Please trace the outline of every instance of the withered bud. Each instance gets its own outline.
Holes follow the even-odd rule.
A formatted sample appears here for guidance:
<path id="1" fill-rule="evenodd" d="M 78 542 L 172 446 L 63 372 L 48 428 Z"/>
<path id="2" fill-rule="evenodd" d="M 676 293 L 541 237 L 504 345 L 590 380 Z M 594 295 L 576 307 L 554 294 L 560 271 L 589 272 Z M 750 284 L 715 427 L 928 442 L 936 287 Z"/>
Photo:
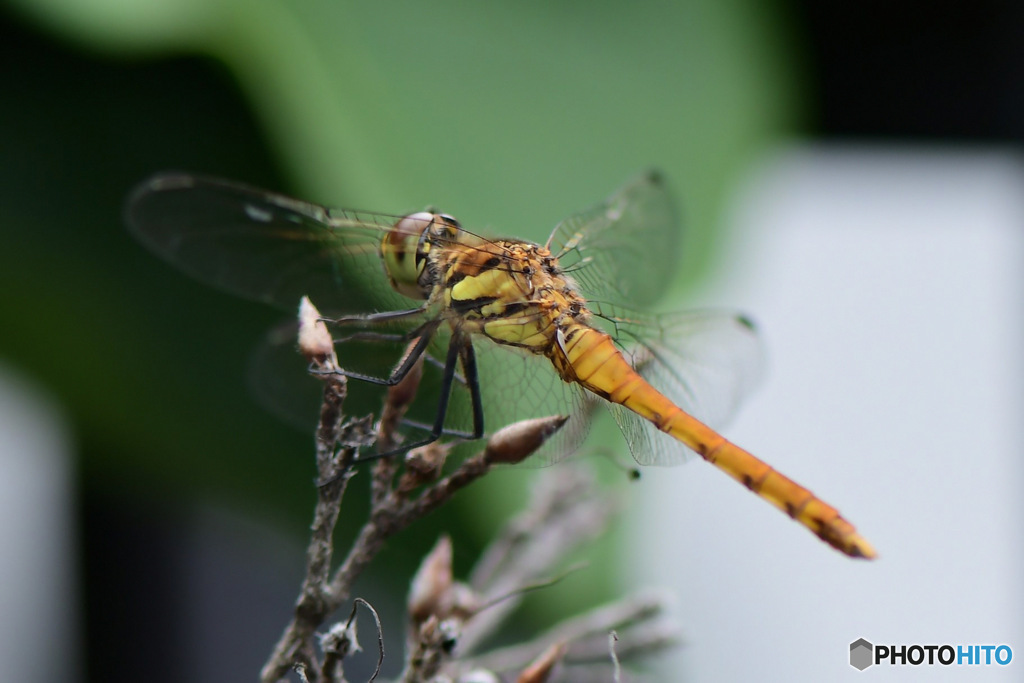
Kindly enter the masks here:
<path id="1" fill-rule="evenodd" d="M 453 581 L 452 570 L 452 546 L 450 538 L 446 535 L 442 535 L 433 548 L 424 559 L 412 580 L 408 600 L 408 611 L 413 623 L 424 623 L 429 617 L 444 618 L 450 610 L 452 599 L 451 589 Z"/>
<path id="2" fill-rule="evenodd" d="M 563 657 L 566 649 L 566 643 L 560 642 L 552 645 L 546 650 L 525 669 L 520 673 L 516 683 L 544 683 L 548 681 L 555 667 Z"/>
<path id="3" fill-rule="evenodd" d="M 412 450 L 405 455 L 405 469 L 399 481 L 398 490 L 402 493 L 408 493 L 426 483 L 436 480 L 440 475 L 448 454 L 452 448 L 452 444 L 434 442 Z"/>
<path id="4" fill-rule="evenodd" d="M 298 314 L 298 344 L 300 352 L 312 363 L 321 366 L 336 367 L 337 363 L 334 350 L 333 339 L 321 317 L 320 313 L 306 296 L 301 298 Z"/>
<path id="5" fill-rule="evenodd" d="M 451 588 L 451 604 L 450 611 L 452 615 L 466 621 L 482 609 L 485 603 L 482 597 L 467 584 L 460 582 L 454 582 Z"/>
<path id="6" fill-rule="evenodd" d="M 550 417 L 528 419 L 517 422 L 498 430 L 488 439 L 484 455 L 488 462 L 494 464 L 514 464 L 519 463 L 536 451 L 556 432 L 568 421 L 568 416 L 548 416 Z"/>

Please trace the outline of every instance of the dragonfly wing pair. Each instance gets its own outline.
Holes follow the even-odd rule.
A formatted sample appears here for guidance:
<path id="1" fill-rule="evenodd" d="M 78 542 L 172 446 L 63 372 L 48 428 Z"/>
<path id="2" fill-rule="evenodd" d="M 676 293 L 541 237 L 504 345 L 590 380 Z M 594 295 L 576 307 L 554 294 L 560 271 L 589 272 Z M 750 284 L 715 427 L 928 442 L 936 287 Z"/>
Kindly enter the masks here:
<path id="1" fill-rule="evenodd" d="M 135 235 L 154 252 L 196 278 L 235 295 L 292 310 L 305 294 L 328 316 L 414 309 L 417 303 L 392 289 L 381 263 L 380 242 L 401 216 L 331 209 L 231 181 L 185 174 L 161 174 L 140 185 L 128 202 L 125 218 Z M 659 174 L 649 172 L 634 179 L 606 200 L 559 223 L 548 244 L 600 318 L 653 383 L 670 379 L 679 390 L 670 393 L 682 406 L 719 425 L 726 413 L 717 404 L 735 405 L 748 386 L 729 371 L 747 371 L 754 341 L 748 330 L 736 329 L 729 314 L 690 314 L 656 317 L 629 313 L 624 303 L 646 304 L 660 296 L 671 277 L 679 241 L 678 223 L 673 202 Z M 572 420 L 534 462 L 548 464 L 574 451 L 584 437 L 596 401 L 578 386 L 563 382 L 545 358 L 509 349 L 480 338 L 474 340 L 481 360 L 481 386 L 490 399 L 484 406 L 489 432 L 518 419 L 567 412 Z M 254 381 L 264 402 L 295 419 L 296 407 L 315 402 L 315 382 L 288 379 L 280 367 L 296 368 L 287 332 L 276 331 L 271 342 L 259 351 Z M 635 456 L 641 464 L 677 462 L 682 454 L 675 441 L 652 435 L 647 423 L 615 410 Z M 457 385 L 446 427 L 465 433 L 472 423 L 469 396 Z M 434 358 L 443 358 L 448 336 L 442 330 L 429 350 Z M 355 362 L 358 369 L 381 375 L 381 362 Z M 345 358 L 387 357 L 384 353 L 367 354 L 368 344 Z M 411 328 L 417 321 L 414 317 L 391 331 Z M 723 363 L 721 359 L 745 355 L 744 362 Z M 310 401 L 295 400 L 296 392 L 304 393 Z M 392 344 L 386 347 L 391 354 L 400 348 Z M 662 446 L 649 452 L 652 442 Z"/>

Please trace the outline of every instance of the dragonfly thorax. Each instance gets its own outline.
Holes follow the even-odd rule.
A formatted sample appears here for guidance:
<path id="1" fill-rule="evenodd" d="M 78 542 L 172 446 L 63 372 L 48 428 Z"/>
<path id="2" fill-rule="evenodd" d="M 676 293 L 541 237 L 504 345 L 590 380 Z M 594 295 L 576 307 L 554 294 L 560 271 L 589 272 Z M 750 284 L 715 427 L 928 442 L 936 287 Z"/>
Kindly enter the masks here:
<path id="1" fill-rule="evenodd" d="M 458 240 L 462 228 L 454 218 L 445 214 L 424 211 L 407 215 L 399 219 L 381 241 L 380 254 L 391 285 L 397 292 L 414 299 L 428 299 L 433 289 L 436 279 L 436 273 L 431 266 L 430 252 Z"/>

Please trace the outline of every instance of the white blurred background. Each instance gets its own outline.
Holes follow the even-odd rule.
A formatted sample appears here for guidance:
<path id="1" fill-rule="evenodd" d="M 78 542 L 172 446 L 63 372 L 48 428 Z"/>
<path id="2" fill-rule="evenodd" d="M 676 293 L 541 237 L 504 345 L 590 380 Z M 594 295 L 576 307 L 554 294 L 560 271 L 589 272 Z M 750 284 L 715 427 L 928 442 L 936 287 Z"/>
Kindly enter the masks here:
<path id="1" fill-rule="evenodd" d="M 848 560 L 713 468 L 698 462 L 645 477 L 630 553 L 643 555 L 641 577 L 675 588 L 687 645 L 666 670 L 696 681 L 818 681 L 870 675 L 911 681 L 923 676 L 963 676 L 968 666 L 874 667 L 862 673 L 848 666 L 848 644 L 862 636 L 874 644 L 1010 644 L 1015 660 L 1008 666 L 975 667 L 989 680 L 1019 680 L 1024 647 L 1020 578 L 1024 570 L 1021 522 L 1024 294 L 1024 169 L 1016 156 L 1000 151 L 831 146 L 798 146 L 769 156 L 737 195 L 730 225 L 729 276 L 707 287 L 698 301 L 749 310 L 760 323 L 768 351 L 768 371 L 763 384 L 725 434 L 837 507 L 875 546 L 881 556 L 874 562 Z"/>

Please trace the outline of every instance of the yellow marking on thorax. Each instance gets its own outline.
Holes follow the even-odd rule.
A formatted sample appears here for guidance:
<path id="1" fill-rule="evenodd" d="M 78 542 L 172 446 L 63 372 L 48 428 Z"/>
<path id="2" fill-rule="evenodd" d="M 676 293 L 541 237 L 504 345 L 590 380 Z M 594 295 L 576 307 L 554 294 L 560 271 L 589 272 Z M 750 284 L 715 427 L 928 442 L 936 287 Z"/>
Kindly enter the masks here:
<path id="1" fill-rule="evenodd" d="M 450 288 L 450 294 L 451 300 L 460 301 L 469 301 L 485 298 L 494 298 L 504 304 L 525 300 L 524 291 L 525 284 L 521 275 L 500 270 L 491 269 L 475 276 L 468 276 Z"/>
<path id="2" fill-rule="evenodd" d="M 452 311 L 477 301 L 480 305 L 459 313 L 458 324 L 468 331 L 483 334 L 498 343 L 519 346 L 539 355 L 553 344 L 557 321 L 570 307 L 565 279 L 553 275 L 544 269 L 542 260 L 551 256 L 545 248 L 521 242 L 502 241 L 490 244 L 487 249 L 467 249 L 457 254 L 446 270 L 447 280 L 462 277 L 445 292 L 445 303 Z M 503 256 L 500 263 L 493 265 L 496 249 L 502 249 Z"/>
<path id="3" fill-rule="evenodd" d="M 550 337 L 545 330 L 544 320 L 514 316 L 508 318 L 489 321 L 483 324 L 481 332 L 496 342 L 523 347 L 535 353 L 543 353 L 544 349 L 550 344 Z"/>

